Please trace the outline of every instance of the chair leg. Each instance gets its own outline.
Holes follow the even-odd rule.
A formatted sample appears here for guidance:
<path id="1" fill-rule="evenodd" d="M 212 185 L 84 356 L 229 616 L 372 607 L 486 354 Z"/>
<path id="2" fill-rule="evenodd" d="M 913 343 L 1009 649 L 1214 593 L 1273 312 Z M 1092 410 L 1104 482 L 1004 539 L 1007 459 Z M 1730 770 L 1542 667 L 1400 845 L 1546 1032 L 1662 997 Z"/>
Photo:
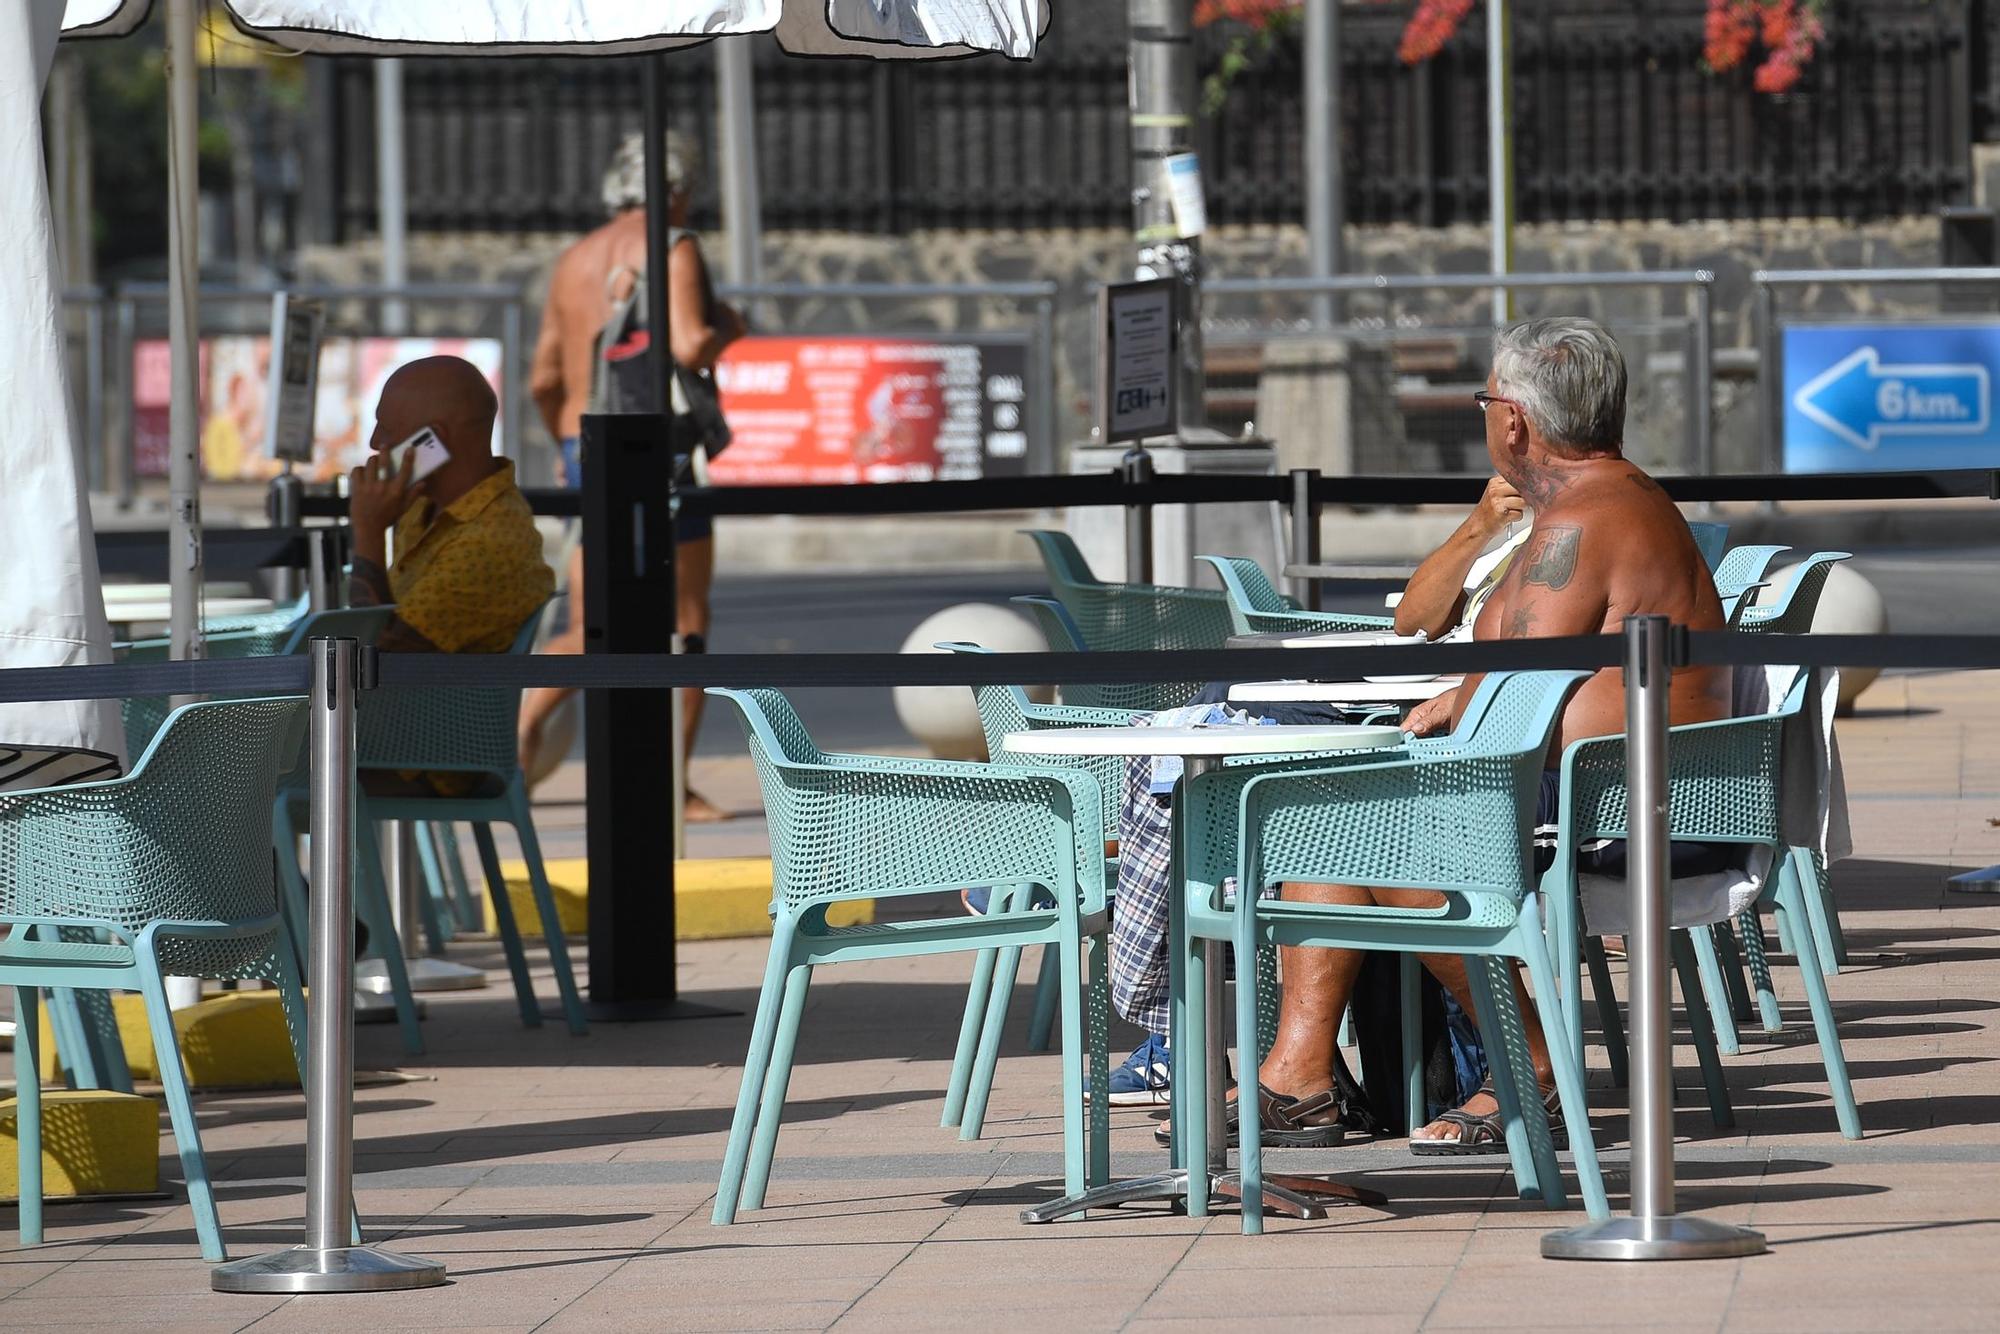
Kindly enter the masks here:
<path id="1" fill-rule="evenodd" d="M 1400 1013 L 1400 1034 L 1405 1080 L 1407 1134 L 1413 1134 L 1428 1122 L 1425 1071 L 1427 1055 L 1423 1048 L 1420 985 L 1421 962 L 1416 954 L 1402 953 L 1399 957 Z"/>
<path id="2" fill-rule="evenodd" d="M 1512 1010 L 1511 978 L 1496 975 L 1485 955 L 1464 958 L 1481 1038 L 1487 1050 L 1488 1069 L 1502 1120 L 1507 1147 L 1520 1199 L 1545 1199 L 1556 1208 L 1563 1197 L 1559 1173 L 1546 1130 L 1536 1145 L 1527 1121 L 1527 1102 L 1540 1100 L 1532 1063 L 1526 1060 L 1526 1047 L 1517 1013 L 1510 1024 L 1496 992 L 1505 986 L 1509 994 L 1504 1009 Z"/>
<path id="3" fill-rule="evenodd" d="M 812 965 L 802 963 L 790 969 L 784 983 L 784 991 L 773 1048 L 762 1091 L 757 1126 L 753 1139 L 739 1207 L 748 1210 L 763 1209 L 770 1169 L 791 1074 L 798 1032 L 811 981 Z"/>
<path id="4" fill-rule="evenodd" d="M 1245 1067 L 1239 1086 L 1239 1170 L 1242 1234 L 1254 1235 L 1263 1233 L 1263 1172 L 1259 1100 L 1255 1091 L 1255 1067 L 1250 1063 L 1258 1022 L 1258 986 L 1256 977 L 1244 978 L 1240 968 L 1235 1000 L 1234 1025 L 1238 1057 Z M 1253 958 L 1257 945 L 1256 896 L 1238 892 L 1233 940 L 1238 959 Z"/>
<path id="5" fill-rule="evenodd" d="M 200 1140 L 196 1116 L 178 1048 L 172 1014 L 156 959 L 143 959 L 141 969 L 141 983 L 169 1117 L 182 1165 L 203 1260 L 216 1264 L 226 1259 L 213 1192 Z"/>
<path id="6" fill-rule="evenodd" d="M 1695 948 L 1687 930 L 1670 930 L 1670 952 L 1701 1071 L 1713 1122 L 1718 1129 L 1734 1127 L 1733 1110 L 1717 1049 L 1716 1038 L 1696 961 Z"/>
<path id="7" fill-rule="evenodd" d="M 498 932 L 511 976 L 523 1025 L 531 1028 L 540 1026 L 542 1019 L 504 878 L 489 824 L 476 821 L 472 826 L 476 846 L 486 880 Z"/>
<path id="8" fill-rule="evenodd" d="M 1749 1023 L 1753 1014 L 1752 1002 L 1733 920 L 1726 920 L 1712 925 L 1711 932 L 1718 953 L 1724 982 L 1728 992 L 1732 1016 L 1739 1025 Z"/>
<path id="9" fill-rule="evenodd" d="M 1765 1033 L 1779 1033 L 1783 1026 L 1780 1010 L 1773 986 L 1767 955 L 1766 941 L 1758 908 L 1754 906 L 1737 915 L 1746 968 L 1756 999 L 1759 1020 Z M 1783 873 L 1781 869 L 1773 872 L 1782 878 Z"/>
<path id="10" fill-rule="evenodd" d="M 451 936 L 440 910 L 440 903 L 444 900 L 445 886 L 442 864 L 438 854 L 434 825 L 422 820 L 415 825 L 414 840 L 423 877 L 423 889 L 417 896 L 427 951 L 432 955 L 442 955 Z"/>
<path id="11" fill-rule="evenodd" d="M 1027 1041 L 1027 1050 L 1037 1053 L 1046 1052 L 1051 1048 L 1056 1012 L 1058 1007 L 1060 980 L 1060 964 L 1054 953 L 1055 946 L 1045 946 L 1042 950 Z"/>
<path id="12" fill-rule="evenodd" d="M 1110 1126 L 1108 1092 L 1108 1031 L 1111 1006 L 1108 981 L 1109 935 L 1102 931 L 1089 938 L 1090 963 L 1087 996 L 1087 1020 L 1090 1065 L 1087 1074 L 1089 1105 L 1089 1142 L 1088 1185 L 1092 1188 L 1110 1183 Z M 1058 958 L 1055 983 L 1056 999 L 1060 1002 L 1060 962 Z M 1061 946 L 1044 946 L 1045 961 Z"/>
<path id="13" fill-rule="evenodd" d="M 478 899 L 469 882 L 456 826 L 450 822 L 437 822 L 432 826 L 436 832 L 440 856 L 450 892 L 453 910 L 461 931 L 471 932 L 482 928 L 482 916 Z"/>
<path id="14" fill-rule="evenodd" d="M 1584 960 L 1587 949 L 1598 944 L 1595 938 L 1585 939 L 1577 902 L 1578 886 L 1573 881 L 1545 898 L 1547 905 L 1547 931 L 1558 977 L 1560 1009 L 1565 1018 L 1571 1047 L 1579 1064 L 1584 1061 L 1585 1043 L 1582 1008 Z"/>
<path id="15" fill-rule="evenodd" d="M 1614 1087 L 1625 1087 L 1628 1082 L 1628 1048 L 1607 959 L 1600 937 L 1587 937 L 1580 943 L 1580 953 L 1588 969 L 1601 1033 L 1605 1045 L 1610 1074 Z"/>
<path id="16" fill-rule="evenodd" d="M 1083 1061 L 1087 1049 L 1084 1018 L 1085 997 L 1082 973 L 1082 940 L 1079 934 L 1071 933 L 1059 938 L 1053 947 L 1058 951 L 1061 982 L 1060 1017 L 1062 1038 L 1060 1056 L 1063 1108 L 1065 1182 L 1065 1196 L 1077 1194 L 1086 1189 L 1090 1176 L 1086 1139 L 1088 1121 L 1086 1117 Z M 1102 1080 L 1090 1094 L 1094 1104 L 1109 1093 Z M 1018 965 L 1018 949 L 1013 962 Z"/>
<path id="17" fill-rule="evenodd" d="M 583 1006 L 573 973 L 571 959 L 534 825 L 524 779 L 517 773 L 510 782 L 514 817 L 512 821 L 528 868 L 532 890 L 541 922 L 546 949 L 569 1030 L 575 1036 L 587 1033 L 588 1027 Z"/>
<path id="18" fill-rule="evenodd" d="M 976 951 L 940 1124 L 947 1129 L 961 1124 L 973 1066 L 981 1042 L 983 1021 L 989 1003 L 995 962 L 999 951 L 995 948 Z"/>
<path id="19" fill-rule="evenodd" d="M 1209 1211 L 1207 1062 L 1209 1045 L 1206 984 L 1209 941 L 1189 937 L 1184 962 L 1181 1045 L 1173 1049 L 1173 1087 L 1179 1094 L 1175 1125 L 1181 1128 L 1189 1184 L 1188 1211 L 1191 1217 L 1206 1217 Z M 1239 894 L 1238 913 L 1245 911 Z"/>
<path id="20" fill-rule="evenodd" d="M 1017 980 L 1021 946 L 1008 946 L 997 949 L 993 982 L 987 994 L 979 1044 L 969 1080 L 966 1102 L 960 1124 L 960 1139 L 967 1141 L 977 1140 L 981 1136 L 1004 1033 L 1006 1016 Z"/>
<path id="21" fill-rule="evenodd" d="M 39 993 L 35 987 L 15 987 L 15 1009 L 16 1031 L 13 1050 L 17 1093 L 17 1155 L 19 1240 L 22 1246 L 38 1245 L 44 1240 L 41 1123 Z"/>
<path id="22" fill-rule="evenodd" d="M 1554 1070 L 1580 1193 L 1591 1219 L 1608 1219 L 1610 1210 L 1594 1140 L 1582 1064 L 1567 1038 L 1569 1030 L 1562 1015 L 1541 998 L 1558 995 L 1556 979 L 1545 935 L 1534 928 L 1531 914 L 1524 906 L 1523 915 L 1530 918 L 1520 935 L 1536 1005 Z"/>
<path id="23" fill-rule="evenodd" d="M 1828 975 L 1837 974 L 1845 953 L 1844 944 L 1836 940 L 1834 922 L 1829 909 L 1829 899 L 1818 863 L 1810 851 L 1804 848 L 1792 848 L 1790 853 L 1802 891 L 1800 896 L 1804 922 L 1809 926 L 1816 953 Z"/>
<path id="24" fill-rule="evenodd" d="M 1735 1022 L 1733 1002 L 1725 979 L 1712 928 L 1700 925 L 1686 933 L 1695 962 L 1706 1011 L 1711 1021 L 1716 1043 L 1721 1054 L 1733 1056 L 1740 1053 L 1740 1041 Z"/>
<path id="25" fill-rule="evenodd" d="M 378 825 L 367 813 L 365 801 L 355 829 L 359 855 L 354 880 L 354 906 L 369 928 L 371 952 L 383 961 L 405 1049 L 412 1055 L 424 1052 L 424 1043 L 402 953 L 400 940 L 390 909 L 377 832 Z"/>
<path id="26" fill-rule="evenodd" d="M 1842 1136 L 1849 1139 L 1861 1139 L 1862 1131 L 1857 1105 L 1821 963 L 1815 953 L 1799 957 L 1800 969 Z M 1779 913 L 1807 912 L 1817 887 L 1793 880 L 1779 885 Z M 1811 932 L 1794 924 L 1794 935 L 1803 950 L 1817 951 Z"/>
<path id="27" fill-rule="evenodd" d="M 728 1225 L 734 1221 L 741 1195 L 756 1118 L 775 1043 L 785 978 L 788 974 L 794 927 L 791 917 L 781 915 L 776 919 L 764 983 L 760 995 L 738 1097 L 725 1150 L 723 1165 L 711 1219 L 714 1225 Z"/>

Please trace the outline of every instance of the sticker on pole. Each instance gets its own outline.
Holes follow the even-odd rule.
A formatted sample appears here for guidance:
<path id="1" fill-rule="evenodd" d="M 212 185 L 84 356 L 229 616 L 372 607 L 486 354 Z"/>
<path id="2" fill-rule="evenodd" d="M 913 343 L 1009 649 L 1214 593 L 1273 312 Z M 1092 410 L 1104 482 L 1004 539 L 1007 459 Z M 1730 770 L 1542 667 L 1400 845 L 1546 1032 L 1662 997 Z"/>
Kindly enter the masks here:
<path id="1" fill-rule="evenodd" d="M 1098 431 L 1104 443 L 1142 439 L 1171 432 L 1175 423 L 1175 389 L 1177 350 L 1176 313 L 1177 279 L 1164 278 L 1105 285 L 1100 291 L 1098 391 Z"/>
<path id="2" fill-rule="evenodd" d="M 1992 413 L 1992 381 L 2000 360 L 2000 323 L 1958 325 L 1842 326 L 1802 325 L 1784 330 L 1784 455 L 1786 472 L 1885 471 L 2000 467 L 2000 437 Z"/>

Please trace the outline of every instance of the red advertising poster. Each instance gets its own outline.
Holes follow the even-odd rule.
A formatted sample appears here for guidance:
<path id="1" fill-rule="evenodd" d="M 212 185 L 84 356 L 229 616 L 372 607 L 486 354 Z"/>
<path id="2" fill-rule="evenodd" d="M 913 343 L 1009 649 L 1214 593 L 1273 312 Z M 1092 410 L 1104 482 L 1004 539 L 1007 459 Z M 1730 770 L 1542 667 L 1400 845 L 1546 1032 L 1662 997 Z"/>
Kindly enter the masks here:
<path id="1" fill-rule="evenodd" d="M 467 358 L 500 392 L 501 343 L 493 339 L 331 337 L 322 342 L 315 407 L 313 461 L 299 470 L 308 481 L 328 481 L 356 466 L 365 455 L 382 386 L 397 367 L 426 356 L 449 354 Z M 201 448 L 204 477 L 219 481 L 263 480 L 278 474 L 280 465 L 264 453 L 268 407 L 269 338 L 262 335 L 224 335 L 201 340 Z M 134 343 L 133 400 L 134 461 L 139 476 L 164 476 L 169 470 L 170 351 L 166 340 L 145 339 Z"/>
<path id="2" fill-rule="evenodd" d="M 731 446 L 709 466 L 711 479 L 718 484 L 783 485 L 958 480 L 1024 470 L 1027 434 L 1021 422 L 1026 350 L 1020 340 L 984 340 L 959 337 L 757 337 L 734 344 L 715 370 L 721 405 L 732 432 Z"/>

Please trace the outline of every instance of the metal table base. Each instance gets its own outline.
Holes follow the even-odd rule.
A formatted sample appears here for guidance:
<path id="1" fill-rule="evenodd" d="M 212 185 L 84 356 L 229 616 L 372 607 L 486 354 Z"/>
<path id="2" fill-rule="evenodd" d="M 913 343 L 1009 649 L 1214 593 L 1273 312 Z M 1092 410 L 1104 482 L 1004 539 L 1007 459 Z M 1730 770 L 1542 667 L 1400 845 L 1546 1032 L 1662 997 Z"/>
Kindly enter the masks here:
<path id="1" fill-rule="evenodd" d="M 1047 1223 L 1079 1213 L 1156 1200 L 1184 1201 L 1189 1193 L 1189 1172 L 1185 1168 L 1124 1180 L 1022 1211 L 1022 1223 Z M 1328 1207 L 1347 1204 L 1386 1205 L 1387 1197 L 1375 1191 L 1324 1178 L 1266 1174 L 1263 1195 L 1264 1209 L 1311 1221 L 1328 1217 Z M 1241 1199 L 1240 1174 L 1235 1171 L 1209 1171 L 1210 1198 Z"/>

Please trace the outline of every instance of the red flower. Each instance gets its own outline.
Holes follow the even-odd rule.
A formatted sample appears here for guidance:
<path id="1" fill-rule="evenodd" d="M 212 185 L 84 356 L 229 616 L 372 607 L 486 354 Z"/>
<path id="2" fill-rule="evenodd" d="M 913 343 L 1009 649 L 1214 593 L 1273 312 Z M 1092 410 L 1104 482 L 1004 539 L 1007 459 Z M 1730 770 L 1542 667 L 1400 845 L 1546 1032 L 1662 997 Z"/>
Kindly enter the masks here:
<path id="1" fill-rule="evenodd" d="M 1457 30 L 1473 6 L 1474 0 L 1421 0 L 1406 27 L 1399 46 L 1399 57 L 1407 64 L 1416 64 L 1437 54 Z"/>

